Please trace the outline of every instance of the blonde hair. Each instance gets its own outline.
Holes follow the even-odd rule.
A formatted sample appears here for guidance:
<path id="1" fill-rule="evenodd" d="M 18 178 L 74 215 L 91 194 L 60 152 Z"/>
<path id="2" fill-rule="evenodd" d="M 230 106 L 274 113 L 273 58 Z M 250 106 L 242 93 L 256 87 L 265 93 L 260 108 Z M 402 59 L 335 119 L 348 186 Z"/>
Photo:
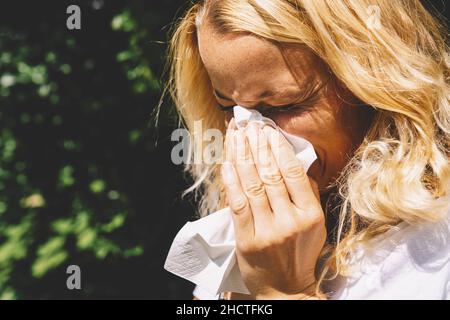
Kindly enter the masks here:
<path id="1" fill-rule="evenodd" d="M 220 33 L 247 32 L 280 44 L 305 44 L 326 63 L 337 79 L 341 82 L 359 99 L 376 110 L 376 115 L 363 141 L 335 183 L 339 191 L 339 219 L 336 243 L 323 249 L 326 260 L 322 267 L 318 288 L 327 275 L 345 275 L 349 265 L 349 255 L 356 246 L 404 221 L 412 224 L 441 219 L 449 210 L 450 167 L 449 162 L 450 121 L 449 52 L 442 25 L 423 7 L 419 0 L 198 0 L 178 22 L 170 44 L 169 60 L 170 68 L 170 80 L 167 88 L 187 129 L 192 132 L 195 121 L 202 120 L 204 128 L 217 128 L 224 131 L 224 115 L 217 109 L 212 87 L 199 53 L 196 30 L 206 16 Z M 186 191 L 201 195 L 199 209 L 201 217 L 227 205 L 218 173 L 219 165 L 189 164 L 185 168 L 195 178 L 195 184 Z M 380 26 L 371 25 L 374 9 L 379 14 Z M 192 148 L 190 157 L 194 157 Z"/>

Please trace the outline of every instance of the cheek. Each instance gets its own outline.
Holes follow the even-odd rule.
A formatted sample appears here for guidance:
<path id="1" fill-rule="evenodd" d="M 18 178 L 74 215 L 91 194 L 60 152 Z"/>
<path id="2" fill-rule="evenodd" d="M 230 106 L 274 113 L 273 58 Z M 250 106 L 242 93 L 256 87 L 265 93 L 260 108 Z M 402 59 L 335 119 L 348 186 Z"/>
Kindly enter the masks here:
<path id="1" fill-rule="evenodd" d="M 336 115 L 327 108 L 321 108 L 319 107 L 306 113 L 294 112 L 288 112 L 270 117 L 285 131 L 295 135 L 301 136 L 313 143 L 320 144 L 327 143 L 330 138 L 334 139 L 341 135 L 339 125 L 338 126 Z"/>
<path id="2" fill-rule="evenodd" d="M 276 115 L 272 119 L 284 130 L 295 135 L 299 135 L 310 141 L 317 146 L 325 150 L 338 150 L 345 152 L 352 148 L 354 143 L 353 136 L 358 134 L 355 131 L 355 125 L 359 122 L 356 114 L 353 110 L 357 109 L 342 104 L 334 97 L 327 96 L 323 99 L 311 109 L 304 112 L 298 112 L 294 111 Z"/>
<path id="3" fill-rule="evenodd" d="M 344 119 L 344 115 L 339 106 L 321 105 L 314 109 L 304 114 L 286 113 L 271 117 L 283 130 L 292 134 L 303 137 L 312 143 L 319 157 L 319 161 L 314 164 L 309 171 L 312 177 L 315 178 L 321 188 L 323 188 L 329 183 L 332 178 L 336 177 L 343 168 L 348 160 L 348 155 L 353 151 L 355 144 L 352 137 L 356 134 L 350 124 L 353 119 Z M 345 115 L 346 117 L 351 115 Z"/>

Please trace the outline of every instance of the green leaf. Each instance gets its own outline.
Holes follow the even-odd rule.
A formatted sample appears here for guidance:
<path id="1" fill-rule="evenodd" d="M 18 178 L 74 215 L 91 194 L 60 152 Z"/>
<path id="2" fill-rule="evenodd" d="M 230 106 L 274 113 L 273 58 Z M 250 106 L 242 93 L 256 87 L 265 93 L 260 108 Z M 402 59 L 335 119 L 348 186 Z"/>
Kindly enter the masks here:
<path id="1" fill-rule="evenodd" d="M 92 192 L 97 194 L 103 192 L 105 189 L 106 183 L 102 180 L 98 179 L 93 181 L 92 181 L 89 187 Z"/>
<path id="2" fill-rule="evenodd" d="M 86 229 L 79 234 L 77 243 L 77 247 L 82 250 L 88 249 L 88 248 L 92 247 L 97 237 L 97 233 L 95 230 L 91 229 Z"/>
<path id="3" fill-rule="evenodd" d="M 73 185 L 75 181 L 73 174 L 74 170 L 72 166 L 68 165 L 66 165 L 60 170 L 59 177 L 59 185 L 63 187 L 68 187 Z"/>
<path id="4" fill-rule="evenodd" d="M 32 275 L 37 278 L 41 278 L 43 276 L 49 271 L 57 267 L 63 263 L 68 257 L 68 253 L 65 251 L 60 251 L 58 252 L 57 252 L 51 256 L 43 258 L 39 258 L 33 263 L 32 268 Z"/>
<path id="5" fill-rule="evenodd" d="M 125 213 L 119 213 L 115 215 L 109 223 L 102 226 L 101 227 L 101 231 L 108 233 L 109 233 L 121 227 L 124 223 L 126 215 Z"/>

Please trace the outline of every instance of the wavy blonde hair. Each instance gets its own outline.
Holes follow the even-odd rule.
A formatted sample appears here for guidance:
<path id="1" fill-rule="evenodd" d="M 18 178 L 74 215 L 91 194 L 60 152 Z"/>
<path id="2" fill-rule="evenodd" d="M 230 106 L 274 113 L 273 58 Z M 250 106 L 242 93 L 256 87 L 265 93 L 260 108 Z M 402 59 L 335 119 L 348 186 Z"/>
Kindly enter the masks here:
<path id="1" fill-rule="evenodd" d="M 212 86 L 200 56 L 197 41 L 197 29 L 206 16 L 220 33 L 247 32 L 280 44 L 305 44 L 328 65 L 333 74 L 359 99 L 376 110 L 376 115 L 363 141 L 335 183 L 339 191 L 339 222 L 336 242 L 323 248 L 325 263 L 321 266 L 318 293 L 324 279 L 347 273 L 350 253 L 356 246 L 404 221 L 413 224 L 441 219 L 449 210 L 450 178 L 449 151 L 450 141 L 449 70 L 450 60 L 444 27 L 423 7 L 419 0 L 205 0 L 194 3 L 177 23 L 170 45 L 169 53 L 170 77 L 167 88 L 171 94 L 180 116 L 189 131 L 193 133 L 195 121 L 202 120 L 204 129 L 217 128 L 224 132 L 224 114 L 217 109 Z M 196 182 L 187 191 L 201 196 L 199 210 L 201 216 L 225 207 L 227 202 L 221 184 L 218 165 L 190 164 L 185 167 Z M 377 29 L 369 24 L 374 15 L 372 9 L 379 12 L 380 25 Z M 190 157 L 194 158 L 194 148 L 190 149 Z"/>

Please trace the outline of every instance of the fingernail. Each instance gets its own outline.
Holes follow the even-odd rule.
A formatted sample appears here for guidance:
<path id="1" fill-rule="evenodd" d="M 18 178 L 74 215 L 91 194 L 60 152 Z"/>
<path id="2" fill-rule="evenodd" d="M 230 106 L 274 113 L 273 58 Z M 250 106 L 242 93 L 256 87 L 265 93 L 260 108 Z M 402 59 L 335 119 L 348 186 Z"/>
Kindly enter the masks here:
<path id="1" fill-rule="evenodd" d="M 230 129 L 234 129 L 238 128 L 236 126 L 235 118 L 234 117 L 230 120 L 229 127 Z"/>
<path id="2" fill-rule="evenodd" d="M 232 128 L 232 124 L 234 120 L 234 118 L 233 118 L 228 122 L 227 131 L 227 132 L 231 130 Z"/>

